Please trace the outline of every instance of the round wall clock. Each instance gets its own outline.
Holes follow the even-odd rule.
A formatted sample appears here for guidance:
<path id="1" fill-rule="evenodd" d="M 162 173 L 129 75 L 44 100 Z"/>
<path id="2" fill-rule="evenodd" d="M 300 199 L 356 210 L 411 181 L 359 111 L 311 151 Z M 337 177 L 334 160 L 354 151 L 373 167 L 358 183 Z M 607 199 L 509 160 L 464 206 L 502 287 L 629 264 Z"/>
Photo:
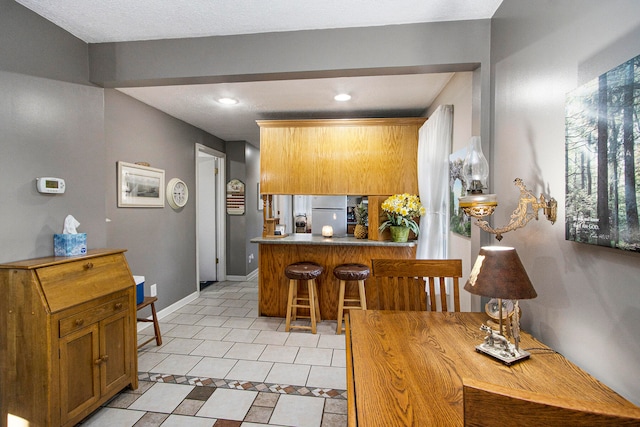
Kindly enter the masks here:
<path id="1" fill-rule="evenodd" d="M 178 178 L 172 178 L 167 185 L 166 197 L 169 204 L 172 208 L 177 209 L 181 208 L 185 206 L 188 200 L 188 188 L 185 182 Z"/>

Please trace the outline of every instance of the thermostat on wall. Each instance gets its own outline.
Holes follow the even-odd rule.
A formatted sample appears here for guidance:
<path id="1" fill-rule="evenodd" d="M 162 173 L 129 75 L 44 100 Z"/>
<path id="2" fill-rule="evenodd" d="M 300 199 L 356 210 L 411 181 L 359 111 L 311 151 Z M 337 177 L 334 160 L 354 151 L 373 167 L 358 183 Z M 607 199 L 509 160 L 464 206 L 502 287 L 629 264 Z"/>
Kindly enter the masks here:
<path id="1" fill-rule="evenodd" d="M 61 194 L 65 192 L 65 183 L 64 179 L 51 177 L 41 177 L 36 179 L 37 190 L 41 193 L 56 194 Z"/>

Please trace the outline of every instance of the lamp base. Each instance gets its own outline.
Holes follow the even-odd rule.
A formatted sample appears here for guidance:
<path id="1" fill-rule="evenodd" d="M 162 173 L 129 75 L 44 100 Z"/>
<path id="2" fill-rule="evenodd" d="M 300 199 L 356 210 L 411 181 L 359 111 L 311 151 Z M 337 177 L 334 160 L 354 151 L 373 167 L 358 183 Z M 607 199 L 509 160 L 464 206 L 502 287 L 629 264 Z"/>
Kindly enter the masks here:
<path id="1" fill-rule="evenodd" d="M 530 358 L 530 353 L 523 350 L 516 350 L 514 345 L 509 343 L 506 348 L 502 345 L 491 345 L 486 342 L 475 347 L 476 351 L 487 355 L 496 359 L 509 366 L 515 363 Z"/>

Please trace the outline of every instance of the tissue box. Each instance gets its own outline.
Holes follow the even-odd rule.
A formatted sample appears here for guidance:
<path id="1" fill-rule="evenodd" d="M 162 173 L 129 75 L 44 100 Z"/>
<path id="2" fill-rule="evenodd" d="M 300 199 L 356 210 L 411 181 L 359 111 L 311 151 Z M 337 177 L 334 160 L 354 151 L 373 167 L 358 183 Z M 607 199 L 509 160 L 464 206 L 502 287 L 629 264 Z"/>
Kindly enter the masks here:
<path id="1" fill-rule="evenodd" d="M 145 277 L 143 276 L 136 276 L 134 275 L 133 277 L 136 284 L 136 304 L 141 304 L 144 300 L 144 287 Z"/>
<path id="2" fill-rule="evenodd" d="M 87 254 L 86 233 L 79 233 L 77 234 L 54 234 L 54 256 L 73 256 Z"/>

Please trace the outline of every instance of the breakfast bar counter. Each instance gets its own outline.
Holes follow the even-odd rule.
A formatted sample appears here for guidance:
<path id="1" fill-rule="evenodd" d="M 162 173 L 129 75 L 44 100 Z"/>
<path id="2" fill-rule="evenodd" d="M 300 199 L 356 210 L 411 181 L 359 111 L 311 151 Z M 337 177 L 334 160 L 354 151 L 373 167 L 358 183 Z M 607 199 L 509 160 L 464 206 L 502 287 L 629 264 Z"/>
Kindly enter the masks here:
<path id="1" fill-rule="evenodd" d="M 371 267 L 371 258 L 389 258 L 408 259 L 415 258 L 416 250 L 416 242 L 399 243 L 388 241 L 357 239 L 353 237 L 336 237 L 328 238 L 307 234 L 295 234 L 278 238 L 257 237 L 250 241 L 259 245 L 258 259 L 259 271 L 259 316 L 285 317 L 288 291 L 288 280 L 284 274 L 286 266 L 292 263 L 304 261 L 314 262 L 322 266 L 324 271 L 317 280 L 321 318 L 335 320 L 337 316 L 338 300 L 338 281 L 333 275 L 333 268 L 344 263 L 360 263 Z M 345 298 L 351 298 L 357 296 L 357 283 L 347 283 Z M 379 308 L 377 296 L 367 294 L 367 307 L 371 309 Z"/>

